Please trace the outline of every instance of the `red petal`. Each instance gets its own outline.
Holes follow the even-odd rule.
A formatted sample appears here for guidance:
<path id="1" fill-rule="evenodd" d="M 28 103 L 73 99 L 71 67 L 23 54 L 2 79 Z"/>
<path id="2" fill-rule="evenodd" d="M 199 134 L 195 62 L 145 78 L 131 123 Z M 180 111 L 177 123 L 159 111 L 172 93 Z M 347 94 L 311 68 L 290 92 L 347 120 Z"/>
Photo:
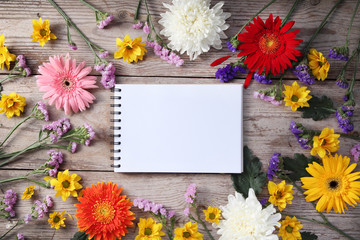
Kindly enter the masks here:
<path id="1" fill-rule="evenodd" d="M 211 63 L 210 66 L 213 67 L 218 65 L 222 63 L 228 59 L 228 58 L 232 56 L 230 55 L 228 56 L 226 56 L 218 59 Z"/>
<path id="2" fill-rule="evenodd" d="M 289 22 L 283 27 L 282 28 L 280 31 L 280 33 L 284 33 L 290 30 L 295 23 L 295 21 L 291 21 Z"/>
<path id="3" fill-rule="evenodd" d="M 249 72 L 245 80 L 244 85 L 245 90 L 249 85 L 253 75 L 253 72 Z"/>

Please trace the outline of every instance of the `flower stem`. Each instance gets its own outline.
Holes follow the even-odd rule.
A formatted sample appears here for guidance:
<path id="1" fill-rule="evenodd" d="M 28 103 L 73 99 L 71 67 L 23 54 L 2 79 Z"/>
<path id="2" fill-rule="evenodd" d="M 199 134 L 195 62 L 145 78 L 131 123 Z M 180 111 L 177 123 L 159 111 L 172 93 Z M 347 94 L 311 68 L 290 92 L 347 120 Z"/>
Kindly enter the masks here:
<path id="1" fill-rule="evenodd" d="M 0 84 L 9 79 L 14 78 L 19 76 L 17 75 L 9 75 L 0 80 Z"/>
<path id="2" fill-rule="evenodd" d="M 280 28 L 282 28 L 286 23 L 288 19 L 292 14 L 296 7 L 299 1 L 300 0 L 295 0 L 295 1 L 292 7 L 285 18 L 283 20 Z"/>
<path id="3" fill-rule="evenodd" d="M 18 221 L 15 225 L 1 236 L 0 235 L 0 239 L 4 239 L 4 237 L 16 227 L 21 224 L 22 224 L 22 221 Z"/>
<path id="4" fill-rule="evenodd" d="M 137 21 L 138 19 L 138 17 L 140 9 L 142 2 L 142 0 L 139 0 L 138 5 L 136 11 L 134 15 L 134 21 Z"/>
<path id="5" fill-rule="evenodd" d="M 150 25 L 151 30 L 154 32 L 156 40 L 159 44 L 167 48 L 166 44 L 164 44 L 164 42 L 162 38 L 158 35 L 155 29 L 151 16 L 151 14 L 150 14 L 147 2 L 147 0 L 144 0 L 145 5 L 147 13 L 147 19 Z"/>
<path id="6" fill-rule="evenodd" d="M 99 10 L 90 4 L 84 1 L 85 0 L 80 0 L 80 2 L 81 2 L 86 6 L 95 12 L 99 12 Z"/>
<path id="7" fill-rule="evenodd" d="M 353 92 L 353 88 L 355 83 L 356 77 L 358 66 L 359 61 L 360 47 L 360 38 L 359 40 L 358 46 L 356 50 L 356 51 L 353 55 L 357 54 L 357 58 L 355 64 L 354 74 L 349 87 L 347 91 L 347 93 L 351 95 L 351 98 L 353 98 L 352 94 Z M 349 58 L 349 60 L 348 63 L 350 60 Z"/>
<path id="8" fill-rule="evenodd" d="M 360 4 L 360 0 L 358 0 L 355 8 L 353 12 L 353 14 L 351 18 L 347 33 L 345 44 L 345 47 L 348 47 L 349 39 L 350 34 L 354 18 L 357 12 L 358 8 Z"/>
<path id="9" fill-rule="evenodd" d="M 32 115 L 29 116 L 25 118 L 21 121 L 15 126 L 13 128 L 8 134 L 0 145 L 1 148 L 4 144 L 16 129 L 25 122 L 31 118 L 32 118 Z"/>
<path id="10" fill-rule="evenodd" d="M 206 232 L 210 238 L 212 240 L 214 240 L 214 238 L 211 234 L 205 223 L 201 220 L 199 212 L 197 207 L 195 205 L 195 211 L 198 219 L 196 221 L 201 224 Z"/>
<path id="11" fill-rule="evenodd" d="M 37 141 L 37 142 L 34 143 L 27 147 L 21 151 L 19 151 L 15 154 L 9 158 L 4 161 L 3 160 L 0 164 L 0 168 L 1 167 L 14 159 L 24 153 L 28 151 L 33 150 L 37 148 L 41 148 L 41 143 Z"/>

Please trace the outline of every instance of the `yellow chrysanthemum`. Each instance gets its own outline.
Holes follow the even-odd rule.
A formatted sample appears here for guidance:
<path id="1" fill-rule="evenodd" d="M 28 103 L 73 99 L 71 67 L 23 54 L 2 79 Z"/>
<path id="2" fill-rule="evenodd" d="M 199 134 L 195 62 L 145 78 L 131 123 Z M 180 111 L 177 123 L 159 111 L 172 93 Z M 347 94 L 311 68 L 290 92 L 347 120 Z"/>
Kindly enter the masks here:
<path id="1" fill-rule="evenodd" d="M 13 115 L 20 116 L 20 113 L 24 111 L 24 107 L 26 106 L 25 99 L 26 101 L 26 98 L 21 96 L 16 93 L 11 93 L 8 95 L 2 94 L 0 102 L 0 114 L 3 113 L 5 113 L 8 119 L 9 118 L 15 116 Z"/>
<path id="2" fill-rule="evenodd" d="M 323 163 L 323 166 L 315 162 L 309 164 L 306 170 L 312 177 L 302 177 L 301 180 L 303 184 L 302 188 L 309 189 L 303 193 L 308 196 L 304 199 L 309 202 L 319 200 L 316 206 L 316 210 L 320 212 L 325 210 L 329 213 L 332 208 L 337 213 L 344 213 L 344 208 L 348 209 L 346 203 L 354 207 L 360 200 L 360 181 L 355 181 L 360 179 L 360 172 L 352 172 L 358 164 L 354 163 L 349 166 L 350 158 L 336 154 L 335 156 L 326 156 L 322 159 Z"/>
<path id="3" fill-rule="evenodd" d="M 61 214 L 58 212 L 50 213 L 49 216 L 48 222 L 51 226 L 51 228 L 59 229 L 60 227 L 64 227 L 66 226 L 64 222 L 64 220 L 66 220 L 67 219 L 62 216 L 66 213 L 65 212 L 64 210 Z"/>
<path id="4" fill-rule="evenodd" d="M 16 55 L 12 54 L 8 51 L 7 46 L 3 45 L 5 44 L 5 37 L 6 36 L 2 35 L 0 37 L 0 66 L 2 70 L 4 68 L 4 64 L 6 64 L 7 69 L 9 70 L 10 66 L 10 62 L 15 61 L 16 59 Z"/>
<path id="5" fill-rule="evenodd" d="M 50 185 L 54 186 L 54 190 L 58 192 L 54 196 L 57 197 L 61 196 L 63 201 L 67 201 L 66 200 L 70 195 L 70 194 L 74 197 L 78 197 L 77 190 L 78 190 L 82 189 L 82 185 L 77 182 L 81 180 L 81 177 L 76 174 L 73 174 L 69 175 L 69 171 L 68 169 L 63 172 L 58 172 L 57 179 L 54 178 L 50 180 Z"/>
<path id="6" fill-rule="evenodd" d="M 199 233 L 197 223 L 191 224 L 193 223 L 189 222 L 185 224 L 184 228 L 176 228 L 174 231 L 175 235 L 174 240 L 203 240 L 203 234 Z"/>
<path id="7" fill-rule="evenodd" d="M 140 220 L 138 224 L 139 229 L 139 233 L 136 237 L 135 240 L 161 240 L 161 236 L 163 236 L 166 234 L 160 230 L 163 228 L 161 223 L 156 223 L 156 221 L 151 218 L 146 219 L 140 218 Z"/>
<path id="8" fill-rule="evenodd" d="M 217 207 L 213 207 L 209 206 L 207 210 L 203 210 L 203 211 L 205 215 L 205 220 L 209 222 L 210 223 L 214 223 L 214 221 L 217 225 L 219 224 L 219 220 L 222 219 L 221 212 Z"/>
<path id="9" fill-rule="evenodd" d="M 302 226 L 299 220 L 298 222 L 296 217 L 291 218 L 288 216 L 286 216 L 285 220 L 281 221 L 281 227 L 280 227 L 278 235 L 284 240 L 300 240 L 302 239 L 301 234 L 298 230 L 302 229 L 303 225 Z"/>
<path id="10" fill-rule="evenodd" d="M 310 50 L 308 56 L 309 66 L 312 71 L 312 73 L 318 80 L 322 80 L 323 81 L 327 78 L 328 72 L 330 68 L 330 64 L 320 51 L 319 52 L 313 48 L 311 49 Z"/>
<path id="11" fill-rule="evenodd" d="M 319 136 L 314 136 L 313 139 L 313 147 L 311 151 L 311 155 L 315 156 L 317 154 L 322 158 L 328 153 L 334 152 L 338 151 L 339 147 L 339 142 L 341 142 L 337 139 L 340 137 L 340 134 L 334 134 L 334 129 L 324 128 Z"/>
<path id="12" fill-rule="evenodd" d="M 286 185 L 285 180 L 278 184 L 278 185 L 272 181 L 268 181 L 268 190 L 270 195 L 269 200 L 269 202 L 278 207 L 281 212 L 285 208 L 287 204 L 292 204 L 293 194 L 294 193 L 292 189 L 294 185 Z"/>
<path id="13" fill-rule="evenodd" d="M 51 39 L 57 39 L 57 38 L 52 32 L 51 34 L 49 21 L 47 18 L 44 22 L 40 16 L 39 21 L 35 20 L 32 21 L 33 25 L 33 34 L 30 36 L 34 39 L 31 40 L 34 42 L 40 42 L 38 43 L 42 46 L 46 45 L 44 44 Z"/>
<path id="14" fill-rule="evenodd" d="M 34 186 L 33 184 L 32 186 L 27 187 L 23 193 L 22 197 L 20 198 L 26 200 L 31 198 L 34 193 L 35 184 Z"/>
<path id="15" fill-rule="evenodd" d="M 293 82 L 292 86 L 286 85 L 284 85 L 285 89 L 283 92 L 285 96 L 284 98 L 285 104 L 285 106 L 291 106 L 292 111 L 296 111 L 299 107 L 303 108 L 304 107 L 309 107 L 308 101 L 313 97 L 309 95 L 310 91 L 311 90 L 307 90 L 306 91 L 307 87 L 300 87 L 296 81 L 294 82 Z"/>
<path id="16" fill-rule="evenodd" d="M 114 58 L 116 59 L 123 58 L 126 62 L 130 63 L 134 61 L 136 62 L 139 60 L 143 60 L 143 56 L 148 51 L 143 47 L 147 44 L 141 42 L 143 38 L 139 37 L 138 37 L 133 40 L 131 40 L 130 36 L 126 35 L 122 41 L 120 38 L 116 38 L 116 43 L 119 50 L 114 54 Z"/>

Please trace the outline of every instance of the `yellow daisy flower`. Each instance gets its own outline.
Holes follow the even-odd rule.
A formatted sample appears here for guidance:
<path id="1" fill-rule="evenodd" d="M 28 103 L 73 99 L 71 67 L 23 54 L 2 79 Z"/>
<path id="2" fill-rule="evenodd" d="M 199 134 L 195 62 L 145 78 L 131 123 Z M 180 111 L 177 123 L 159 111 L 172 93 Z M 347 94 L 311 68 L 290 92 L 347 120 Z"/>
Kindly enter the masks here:
<path id="1" fill-rule="evenodd" d="M 26 200 L 31 198 L 34 193 L 35 184 L 34 186 L 33 184 L 32 186 L 27 187 L 23 193 L 22 197 L 20 198 Z"/>
<path id="2" fill-rule="evenodd" d="M 16 55 L 12 54 L 8 51 L 7 46 L 3 45 L 5 44 L 5 37 L 6 36 L 2 35 L 0 37 L 0 66 L 2 70 L 4 68 L 4 64 L 6 64 L 7 69 L 9 70 L 10 66 L 10 62 L 15 61 L 16 59 Z"/>
<path id="3" fill-rule="evenodd" d="M 296 217 L 291 218 L 288 216 L 286 216 L 285 220 L 281 221 L 281 227 L 280 227 L 278 235 L 284 240 L 300 240 L 302 239 L 301 234 L 298 230 L 302 229 L 303 225 L 302 226 L 299 220 L 298 222 Z"/>
<path id="4" fill-rule="evenodd" d="M 116 38 L 116 43 L 119 50 L 114 54 L 114 58 L 116 59 L 123 58 L 126 62 L 130 63 L 134 61 L 136 62 L 139 60 L 143 60 L 143 56 L 148 51 L 143 47 L 147 44 L 141 43 L 142 39 L 141 37 L 138 37 L 133 40 L 131 40 L 130 36 L 126 35 L 122 41 L 120 38 Z"/>
<path id="5" fill-rule="evenodd" d="M 176 228 L 174 231 L 175 235 L 174 240 L 203 240 L 203 234 L 199 233 L 197 223 L 191 224 L 193 223 L 189 222 L 185 224 L 184 228 Z"/>
<path id="6" fill-rule="evenodd" d="M 74 197 L 78 197 L 77 190 L 78 190 L 82 189 L 82 185 L 77 182 L 81 180 L 81 177 L 76 174 L 73 174 L 69 175 L 69 171 L 68 169 L 63 172 L 58 172 L 57 179 L 54 178 L 50 180 L 50 185 L 54 186 L 54 190 L 58 192 L 54 195 L 57 197 L 61 196 L 63 201 L 66 201 L 70 194 Z"/>
<path id="7" fill-rule="evenodd" d="M 33 25 L 33 34 L 30 36 L 34 39 L 31 40 L 34 42 L 39 42 L 39 43 L 42 47 L 46 44 L 45 43 L 51 39 L 57 39 L 57 38 L 52 32 L 51 34 L 49 21 L 47 18 L 44 22 L 40 16 L 39 21 L 35 20 L 32 21 Z"/>
<path id="8" fill-rule="evenodd" d="M 214 223 L 214 221 L 217 225 L 219 224 L 219 220 L 222 219 L 221 212 L 217 207 L 213 207 L 209 206 L 207 210 L 203 210 L 203 211 L 205 215 L 205 220 L 209 222 L 210 223 Z"/>
<path id="9" fill-rule="evenodd" d="M 328 72 L 330 68 L 330 64 L 320 51 L 319 52 L 313 48 L 311 49 L 310 50 L 308 56 L 309 66 L 312 71 L 312 73 L 318 80 L 322 80 L 323 81 L 327 78 Z"/>
<path id="10" fill-rule="evenodd" d="M 140 220 L 138 224 L 139 229 L 139 233 L 136 237 L 135 240 L 161 240 L 161 236 L 163 236 L 166 234 L 160 230 L 163 228 L 161 223 L 156 223 L 156 221 L 151 218 L 146 219 L 140 218 Z"/>
<path id="11" fill-rule="evenodd" d="M 285 208 L 287 204 L 292 204 L 293 194 L 294 193 L 292 189 L 294 185 L 287 185 L 285 184 L 285 180 L 284 180 L 279 184 L 278 185 L 272 181 L 268 181 L 268 190 L 270 195 L 269 200 L 269 202 L 278 207 L 281 212 Z"/>
<path id="12" fill-rule="evenodd" d="M 338 151 L 339 147 L 339 142 L 341 142 L 337 139 L 340 137 L 340 134 L 334 134 L 334 129 L 324 128 L 319 136 L 314 136 L 313 139 L 313 147 L 311 151 L 311 155 L 315 156 L 317 154 L 322 158 L 328 153 L 334 152 Z"/>
<path id="13" fill-rule="evenodd" d="M 16 93 L 11 93 L 8 95 L 2 94 L 0 102 L 0 114 L 3 113 L 5 113 L 8 119 L 9 118 L 15 116 L 13 115 L 20 116 L 20 113 L 24 111 L 24 107 L 26 106 L 25 100 L 27 99 L 24 97 L 20 96 Z"/>
<path id="14" fill-rule="evenodd" d="M 284 85 L 285 89 L 283 92 L 285 96 L 284 100 L 285 102 L 285 106 L 291 106 L 292 111 L 296 111 L 299 107 L 303 108 L 304 107 L 309 107 L 308 101 L 313 97 L 309 95 L 310 91 L 311 90 L 307 90 L 306 91 L 307 87 L 300 87 L 296 81 L 294 82 L 293 82 L 292 86 L 286 85 Z"/>
<path id="15" fill-rule="evenodd" d="M 66 226 L 64 222 L 64 220 L 66 220 L 67 219 L 62 216 L 66 213 L 65 212 L 64 210 L 61 214 L 58 212 L 50 213 L 49 216 L 48 222 L 51 226 L 51 228 L 59 229 L 60 227 L 64 227 Z"/>
<path id="16" fill-rule="evenodd" d="M 325 156 L 322 160 L 323 166 L 315 162 L 309 164 L 306 170 L 312 177 L 302 177 L 301 180 L 304 189 L 308 189 L 303 193 L 308 196 L 304 199 L 309 202 L 319 200 L 316 206 L 316 210 L 320 212 L 325 210 L 329 213 L 332 208 L 337 213 L 344 213 L 344 208 L 348 210 L 346 203 L 354 207 L 360 200 L 360 181 L 355 181 L 360 179 L 360 172 L 352 172 L 358 164 L 354 163 L 349 166 L 350 160 L 347 156 L 341 157 L 343 156 L 337 154 L 334 156 Z"/>

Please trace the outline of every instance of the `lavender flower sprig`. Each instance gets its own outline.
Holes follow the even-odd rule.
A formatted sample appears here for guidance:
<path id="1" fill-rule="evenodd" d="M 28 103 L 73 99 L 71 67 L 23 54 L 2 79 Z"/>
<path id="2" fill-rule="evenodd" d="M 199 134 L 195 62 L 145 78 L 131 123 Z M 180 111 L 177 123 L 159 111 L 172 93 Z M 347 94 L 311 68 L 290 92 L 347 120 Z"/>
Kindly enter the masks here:
<path id="1" fill-rule="evenodd" d="M 11 189 L 10 189 L 6 191 L 4 196 L 0 202 L 0 217 L 7 219 L 12 218 L 10 217 L 15 217 L 16 214 L 14 210 L 14 205 L 16 204 L 17 200 L 17 193 Z"/>
<path id="2" fill-rule="evenodd" d="M 277 96 L 278 87 L 279 86 L 275 85 L 274 86 L 264 90 L 259 90 L 254 92 L 253 96 L 255 97 L 253 98 L 258 98 L 267 102 L 269 102 L 274 105 L 277 106 L 282 105 L 283 101 L 282 101 L 281 97 Z"/>
<path id="3" fill-rule="evenodd" d="M 27 66 L 26 59 L 24 55 L 18 55 L 16 58 L 15 64 L 14 68 L 10 71 L 9 75 L 0 80 L 0 94 L 2 90 L 2 83 L 7 80 L 10 79 L 18 77 L 27 77 L 31 75 L 31 69 Z M 14 74 L 16 72 L 20 74 L 14 75 Z"/>
<path id="4" fill-rule="evenodd" d="M 94 11 L 96 18 L 97 25 L 99 29 L 103 29 L 105 27 L 112 21 L 113 21 L 114 17 L 113 15 L 106 12 L 103 12 L 83 0 L 80 0 L 83 4 L 89 8 Z"/>

